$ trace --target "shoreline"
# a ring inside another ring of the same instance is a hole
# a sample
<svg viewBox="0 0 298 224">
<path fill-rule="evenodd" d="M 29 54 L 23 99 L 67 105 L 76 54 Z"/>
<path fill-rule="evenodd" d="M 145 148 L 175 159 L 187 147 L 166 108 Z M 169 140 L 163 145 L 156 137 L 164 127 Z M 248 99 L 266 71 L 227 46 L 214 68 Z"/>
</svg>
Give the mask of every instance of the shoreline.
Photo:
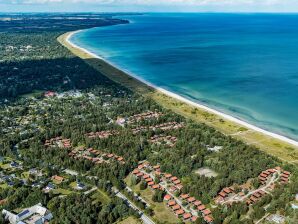
<svg viewBox="0 0 298 224">
<path fill-rule="evenodd" d="M 111 66 L 117 69 L 122 71 L 127 75 L 132 77 L 137 80 L 154 89 L 166 95 L 175 99 L 183 102 L 190 105 L 204 110 L 208 112 L 219 116 L 224 119 L 226 119 L 232 122 L 234 122 L 249 129 L 259 132 L 268 136 L 285 142 L 291 144 L 295 146 L 298 146 L 298 141 L 296 141 L 292 139 L 285 136 L 268 131 L 262 128 L 256 126 L 240 119 L 232 116 L 211 108 L 202 104 L 195 102 L 192 101 L 175 93 L 171 92 L 167 90 L 157 86 L 131 73 L 124 69 L 120 68 L 112 63 L 103 58 L 96 54 L 91 52 L 88 50 L 75 44 L 70 41 L 70 38 L 77 33 L 78 33 L 84 30 L 77 30 L 79 31 L 69 32 L 65 40 L 68 44 L 77 49 L 82 51 L 87 54 L 95 58 L 102 60 Z"/>
</svg>

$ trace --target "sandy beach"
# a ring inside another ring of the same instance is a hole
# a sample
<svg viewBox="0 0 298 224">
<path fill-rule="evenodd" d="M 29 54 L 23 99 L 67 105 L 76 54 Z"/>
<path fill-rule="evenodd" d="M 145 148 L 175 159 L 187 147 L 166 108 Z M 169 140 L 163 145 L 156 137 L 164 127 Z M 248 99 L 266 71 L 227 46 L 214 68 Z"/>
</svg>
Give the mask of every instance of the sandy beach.
<svg viewBox="0 0 298 224">
<path fill-rule="evenodd" d="M 140 78 L 135 75 L 128 72 L 123 69 L 118 67 L 110 62 L 99 56 L 91 52 L 84 48 L 78 46 L 70 41 L 70 38 L 75 34 L 79 32 L 81 32 L 81 30 L 80 30 L 73 32 L 69 33 L 66 39 L 66 40 L 69 44 L 75 48 L 79 49 L 84 52 L 95 58 L 102 60 L 114 67 L 123 71 L 128 75 L 133 77 L 138 80 L 155 89 L 169 96 L 186 103 L 191 105 L 205 110 L 211 113 L 213 113 L 217 115 L 223 117 L 221 118 L 226 119 L 241 125 L 245 127 L 269 136 L 286 142 L 292 144 L 296 146 L 298 146 L 298 142 L 289 138 L 263 129 L 239 119 L 229 115 L 213 109 L 201 104 L 194 102 L 179 95 L 154 85 Z"/>
<path fill-rule="evenodd" d="M 68 45 L 72 48 L 82 52 L 83 53 L 88 56 L 88 58 L 98 59 L 113 67 L 115 69 L 121 71 L 128 76 L 132 77 L 140 82 L 141 82 L 159 92 L 169 97 L 184 103 L 192 107 L 194 107 L 216 116 L 217 116 L 221 119 L 234 123 L 240 126 L 240 127 L 244 127 L 250 131 L 259 133 L 264 136 L 264 138 L 268 137 L 272 140 L 278 140 L 277 143 L 274 143 L 275 145 L 282 144 L 282 142 L 286 144 L 285 148 L 293 147 L 294 150 L 298 146 L 298 142 L 285 136 L 265 130 L 261 128 L 227 114 L 221 112 L 185 98 L 179 95 L 159 87 L 140 78 L 136 75 L 130 73 L 121 68 L 120 68 L 108 61 L 98 55 L 91 52 L 86 49 L 76 45 L 70 41 L 71 37 L 75 34 L 82 31 L 80 30 L 71 32 L 65 34 L 62 39 L 65 41 L 66 45 Z M 297 160 L 295 157 L 295 163 Z"/>
</svg>

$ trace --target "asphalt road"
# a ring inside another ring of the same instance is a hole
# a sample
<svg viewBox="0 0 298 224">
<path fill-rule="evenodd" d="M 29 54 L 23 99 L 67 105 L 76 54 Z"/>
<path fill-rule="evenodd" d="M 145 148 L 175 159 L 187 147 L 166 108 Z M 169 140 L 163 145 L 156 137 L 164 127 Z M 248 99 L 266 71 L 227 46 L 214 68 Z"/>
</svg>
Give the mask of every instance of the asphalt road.
<svg viewBox="0 0 298 224">
<path fill-rule="evenodd" d="M 128 203 L 130 207 L 131 207 L 135 210 L 138 211 L 138 212 L 141 217 L 141 221 L 142 219 L 143 223 L 148 224 L 154 224 L 156 223 L 152 220 L 146 215 L 137 207 L 124 195 L 118 190 L 115 189 L 114 191 L 117 197 L 121 198 Z"/>
</svg>

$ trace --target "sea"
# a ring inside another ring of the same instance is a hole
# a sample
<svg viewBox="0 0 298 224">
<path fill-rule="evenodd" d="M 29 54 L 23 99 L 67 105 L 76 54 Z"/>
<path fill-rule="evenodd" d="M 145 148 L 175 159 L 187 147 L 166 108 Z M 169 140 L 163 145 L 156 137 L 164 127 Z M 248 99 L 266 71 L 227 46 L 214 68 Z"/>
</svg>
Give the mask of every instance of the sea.
<svg viewBox="0 0 298 224">
<path fill-rule="evenodd" d="M 149 13 L 141 15 L 120 16 L 124 19 L 128 19 L 131 23 L 118 25 L 88 29 L 73 35 L 70 41 L 100 56 L 120 68 L 152 84 L 177 94 L 186 98 L 242 120 L 269 131 L 286 136 L 298 141 L 298 14 L 231 14 L 209 13 Z"/>
</svg>

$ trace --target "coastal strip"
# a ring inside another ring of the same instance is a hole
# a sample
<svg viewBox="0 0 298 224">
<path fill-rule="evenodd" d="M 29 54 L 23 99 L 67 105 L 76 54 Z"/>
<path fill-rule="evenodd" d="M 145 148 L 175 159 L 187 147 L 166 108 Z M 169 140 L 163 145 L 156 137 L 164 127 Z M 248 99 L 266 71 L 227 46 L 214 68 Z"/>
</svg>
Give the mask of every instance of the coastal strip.
<svg viewBox="0 0 298 224">
<path fill-rule="evenodd" d="M 188 118 L 204 123 L 213 127 L 226 134 L 244 141 L 249 144 L 253 144 L 262 150 L 268 153 L 278 157 L 283 160 L 294 163 L 298 163 L 298 142 L 294 140 L 278 134 L 268 131 L 244 121 L 201 104 L 194 102 L 179 95 L 154 85 L 122 69 L 117 68 L 117 67 L 103 58 L 71 42 L 70 40 L 73 35 L 81 31 L 80 29 L 79 31 L 69 32 L 57 38 L 59 42 L 66 47 L 73 53 L 100 72 L 114 81 L 119 83 L 141 94 L 149 96 L 163 106 Z"/>
</svg>

